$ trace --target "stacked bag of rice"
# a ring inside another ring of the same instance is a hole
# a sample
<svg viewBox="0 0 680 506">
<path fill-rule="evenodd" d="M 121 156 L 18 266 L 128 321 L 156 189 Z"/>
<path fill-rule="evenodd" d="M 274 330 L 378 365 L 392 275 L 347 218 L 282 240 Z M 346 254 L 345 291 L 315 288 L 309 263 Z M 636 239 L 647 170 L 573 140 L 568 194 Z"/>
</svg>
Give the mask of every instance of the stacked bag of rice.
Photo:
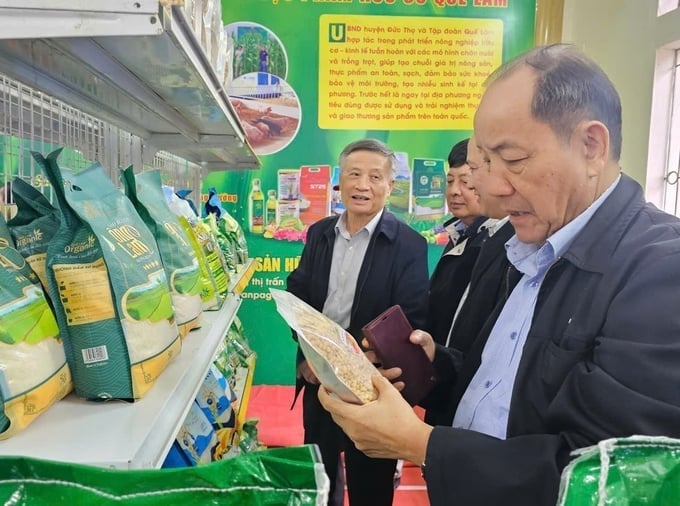
<svg viewBox="0 0 680 506">
<path fill-rule="evenodd" d="M 0 215 L 0 439 L 6 439 L 27 426 L 56 402 L 72 390 L 72 381 L 57 323 L 36 276 L 14 246 L 4 219 Z"/>
<path fill-rule="evenodd" d="M 191 330 L 199 326 L 202 313 L 201 286 L 198 260 L 185 231 L 181 226 L 178 218 L 170 209 L 165 199 L 161 184 L 161 176 L 158 170 L 146 171 L 135 175 L 131 166 L 121 173 L 125 192 L 152 233 L 156 240 L 159 252 L 170 284 L 172 301 L 180 334 L 183 338 Z"/>
<path fill-rule="evenodd" d="M 180 352 L 181 345 L 168 282 L 154 238 L 128 198 L 113 184 L 98 162 L 77 174 L 58 166 L 59 149 L 44 157 L 38 153 L 32 154 L 45 174 L 57 199 L 60 216 L 60 226 L 47 248 L 46 270 L 50 296 L 65 345 L 66 354 L 73 378 L 76 395 L 93 400 L 117 399 L 134 400 L 144 396 L 173 357 Z"/>
</svg>

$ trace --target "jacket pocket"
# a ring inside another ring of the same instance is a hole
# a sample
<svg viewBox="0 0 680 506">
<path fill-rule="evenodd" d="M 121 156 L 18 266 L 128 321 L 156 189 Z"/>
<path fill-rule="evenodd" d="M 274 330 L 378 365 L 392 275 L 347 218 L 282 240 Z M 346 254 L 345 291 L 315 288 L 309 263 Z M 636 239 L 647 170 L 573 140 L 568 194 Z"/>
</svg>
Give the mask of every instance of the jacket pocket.
<svg viewBox="0 0 680 506">
<path fill-rule="evenodd" d="M 564 382 L 566 378 L 576 365 L 591 355 L 593 347 L 593 343 L 592 338 L 565 337 L 558 343 L 549 338 L 547 341 L 543 353 L 541 367 L 541 378 L 546 395 L 549 399 L 553 398 L 557 391 Z"/>
</svg>

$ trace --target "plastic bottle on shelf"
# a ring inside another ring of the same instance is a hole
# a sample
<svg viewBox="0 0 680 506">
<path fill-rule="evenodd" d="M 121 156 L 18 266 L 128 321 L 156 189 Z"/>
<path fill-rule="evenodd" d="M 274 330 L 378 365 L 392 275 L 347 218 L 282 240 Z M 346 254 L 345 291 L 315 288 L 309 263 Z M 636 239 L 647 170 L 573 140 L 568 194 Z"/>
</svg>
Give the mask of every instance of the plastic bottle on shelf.
<svg viewBox="0 0 680 506">
<path fill-rule="evenodd" d="M 272 224 L 276 224 L 277 206 L 278 205 L 277 201 L 276 190 L 272 189 L 267 192 L 268 197 L 266 202 L 265 215 L 265 226 Z"/>
<path fill-rule="evenodd" d="M 262 234 L 264 231 L 265 208 L 264 203 L 264 195 L 261 189 L 259 177 L 252 180 L 252 189 L 249 196 L 248 203 L 248 223 L 251 234 Z"/>
</svg>

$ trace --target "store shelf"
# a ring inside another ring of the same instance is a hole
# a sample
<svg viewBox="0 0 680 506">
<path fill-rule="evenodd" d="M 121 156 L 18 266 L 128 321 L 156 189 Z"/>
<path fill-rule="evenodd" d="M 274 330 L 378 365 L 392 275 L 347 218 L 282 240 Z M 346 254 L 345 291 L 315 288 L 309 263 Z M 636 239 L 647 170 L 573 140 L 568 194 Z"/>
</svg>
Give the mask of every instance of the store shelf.
<svg viewBox="0 0 680 506">
<path fill-rule="evenodd" d="M 212 170 L 258 168 L 260 162 L 247 142 L 243 129 L 224 89 L 199 43 L 181 7 L 165 8 L 156 0 L 142 0 L 114 2 L 99 0 L 7 0 L 0 7 L 0 72 L 39 90 L 87 113 L 111 123 L 142 138 L 151 150 L 164 150 Z"/>
<path fill-rule="evenodd" d="M 17 455 L 68 462 L 123 469 L 156 468 L 161 466 L 199 388 L 215 356 L 216 349 L 223 339 L 241 303 L 240 296 L 231 293 L 219 311 L 204 312 L 202 327 L 189 333 L 184 339 L 181 353 L 168 365 L 148 394 L 142 399 L 134 403 L 115 401 L 100 403 L 82 400 L 72 394 L 53 406 L 26 429 L 7 440 L 0 441 L 0 455 Z M 239 282 L 241 277 L 253 275 L 247 264 L 232 281 L 232 288 Z"/>
<path fill-rule="evenodd" d="M 254 259 L 250 259 L 248 263 L 239 267 L 236 275 L 232 275 L 232 279 L 230 285 L 230 292 L 240 295 L 245 289 L 250 281 L 251 278 L 255 272 L 258 264 Z"/>
</svg>

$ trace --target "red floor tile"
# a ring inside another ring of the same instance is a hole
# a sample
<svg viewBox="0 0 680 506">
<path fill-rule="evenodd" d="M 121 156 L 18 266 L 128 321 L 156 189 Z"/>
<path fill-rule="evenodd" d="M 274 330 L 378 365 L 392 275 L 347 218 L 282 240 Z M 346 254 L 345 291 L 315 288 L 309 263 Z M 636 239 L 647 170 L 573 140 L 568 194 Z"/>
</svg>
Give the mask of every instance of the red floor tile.
<svg viewBox="0 0 680 506">
<path fill-rule="evenodd" d="M 258 438 L 265 445 L 270 447 L 299 445 L 303 443 L 302 413 L 302 403 L 300 398 L 293 410 L 289 409 L 293 398 L 294 386 L 255 385 L 252 388 L 247 409 L 247 418 L 258 418 Z M 406 461 L 402 468 L 402 475 L 399 487 L 395 491 L 393 506 L 429 506 L 429 502 L 423 479 L 420 473 L 420 467 Z M 416 412 L 422 417 L 423 413 L 421 409 L 416 408 Z M 347 495 L 344 504 L 348 505 Z"/>
</svg>

